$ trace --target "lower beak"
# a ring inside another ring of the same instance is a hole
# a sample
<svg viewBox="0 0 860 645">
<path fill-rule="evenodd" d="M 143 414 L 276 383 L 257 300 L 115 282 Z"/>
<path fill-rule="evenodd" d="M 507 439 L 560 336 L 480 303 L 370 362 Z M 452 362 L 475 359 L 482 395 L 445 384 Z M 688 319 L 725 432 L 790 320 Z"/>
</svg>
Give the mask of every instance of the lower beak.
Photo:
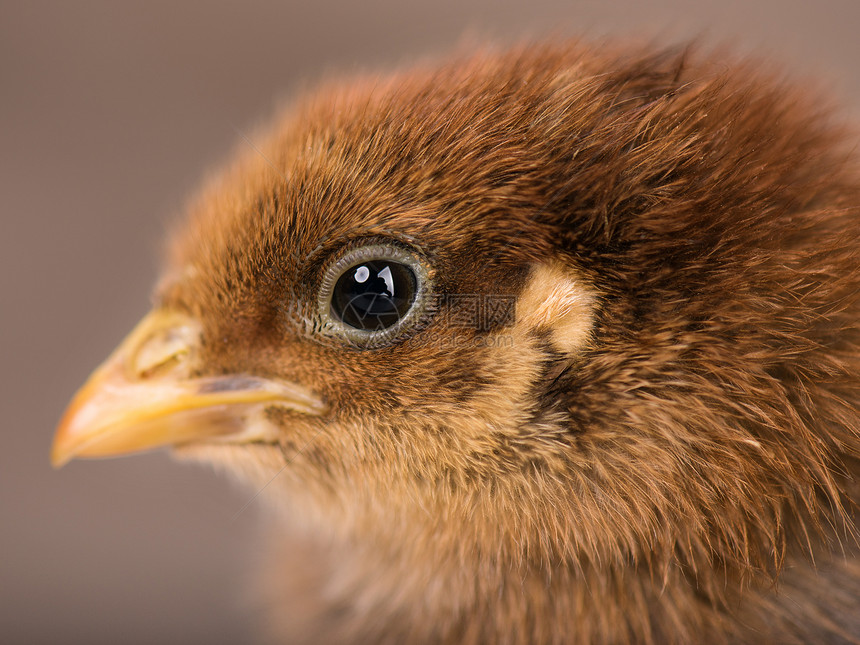
<svg viewBox="0 0 860 645">
<path fill-rule="evenodd" d="M 111 456 L 197 441 L 230 441 L 243 442 L 265 439 L 263 426 L 249 423 L 249 418 L 264 407 L 275 405 L 310 415 L 321 415 L 326 411 L 323 402 L 306 389 L 295 383 L 239 374 L 235 375 L 200 377 L 193 376 L 200 335 L 197 323 L 184 315 L 155 310 L 146 317 L 76 394 L 64 415 L 55 434 L 51 456 L 53 466 L 58 467 L 75 457 L 98 457 Z"/>
</svg>

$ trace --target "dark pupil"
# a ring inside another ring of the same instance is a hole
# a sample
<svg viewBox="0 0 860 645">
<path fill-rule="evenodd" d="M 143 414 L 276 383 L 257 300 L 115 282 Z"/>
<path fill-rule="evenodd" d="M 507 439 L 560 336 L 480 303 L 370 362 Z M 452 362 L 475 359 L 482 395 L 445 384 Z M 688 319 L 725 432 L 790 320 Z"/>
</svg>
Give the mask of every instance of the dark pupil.
<svg viewBox="0 0 860 645">
<path fill-rule="evenodd" d="M 358 329 L 371 331 L 385 329 L 397 323 L 407 312 L 415 299 L 416 279 L 411 269 L 400 263 L 388 260 L 372 260 L 349 268 L 336 282 L 332 297 L 332 309 L 336 317 L 346 324 Z"/>
</svg>

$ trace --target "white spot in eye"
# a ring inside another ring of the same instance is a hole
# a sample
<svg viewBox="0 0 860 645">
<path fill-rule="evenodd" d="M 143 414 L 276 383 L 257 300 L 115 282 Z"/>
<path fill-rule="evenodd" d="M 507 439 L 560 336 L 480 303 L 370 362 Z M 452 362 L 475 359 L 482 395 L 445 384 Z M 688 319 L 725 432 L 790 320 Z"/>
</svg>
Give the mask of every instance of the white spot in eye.
<svg viewBox="0 0 860 645">
<path fill-rule="evenodd" d="M 389 295 L 394 296 L 394 282 L 390 267 L 386 266 L 384 269 L 379 272 L 378 276 L 384 280 L 386 285 L 387 290 Z"/>
<path fill-rule="evenodd" d="M 355 272 L 353 276 L 356 282 L 360 283 L 364 283 L 368 278 L 370 274 L 369 269 L 365 266 L 360 266 Z"/>
</svg>

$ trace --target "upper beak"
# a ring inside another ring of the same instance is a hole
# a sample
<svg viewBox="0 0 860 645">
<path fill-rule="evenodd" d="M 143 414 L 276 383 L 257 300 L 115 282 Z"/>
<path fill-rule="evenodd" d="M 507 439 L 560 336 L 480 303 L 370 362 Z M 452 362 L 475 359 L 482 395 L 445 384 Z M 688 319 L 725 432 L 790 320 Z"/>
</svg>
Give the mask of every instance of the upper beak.
<svg viewBox="0 0 860 645">
<path fill-rule="evenodd" d="M 117 455 L 198 440 L 252 441 L 263 438 L 260 428 L 248 423 L 249 415 L 267 405 L 276 404 L 308 415 L 321 415 L 327 410 L 320 399 L 298 384 L 246 375 L 194 377 L 200 338 L 200 327 L 192 318 L 176 313 L 157 310 L 148 314 L 107 360 L 95 371 L 73 399 L 60 422 L 54 438 L 51 459 L 54 466 L 58 467 L 75 457 L 96 457 Z"/>
</svg>

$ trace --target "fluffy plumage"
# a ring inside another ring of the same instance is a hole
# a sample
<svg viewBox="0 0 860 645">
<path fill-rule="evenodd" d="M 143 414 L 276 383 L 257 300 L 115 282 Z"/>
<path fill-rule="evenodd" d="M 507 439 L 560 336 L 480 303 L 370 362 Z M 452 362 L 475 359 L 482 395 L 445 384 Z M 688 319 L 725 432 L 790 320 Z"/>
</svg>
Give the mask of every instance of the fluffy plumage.
<svg viewBox="0 0 860 645">
<path fill-rule="evenodd" d="M 323 415 L 268 404 L 253 422 L 266 430 L 253 441 L 187 442 L 177 452 L 219 464 L 261 488 L 288 521 L 278 530 L 269 572 L 272 635 L 287 642 L 369 643 L 517 643 L 860 642 L 860 563 L 856 539 L 860 437 L 860 188 L 855 163 L 816 97 L 747 64 L 671 51 L 574 44 L 479 53 L 443 64 L 321 88 L 279 120 L 259 150 L 244 150 L 232 169 L 210 182 L 173 238 L 170 265 L 157 294 L 157 308 L 189 316 L 199 324 L 200 342 L 188 378 L 246 375 L 299 384 L 327 406 Z M 318 306 L 326 269 L 350 248 L 378 243 L 411 249 L 427 262 L 428 303 L 411 327 L 372 347 L 358 347 L 327 331 Z"/>
</svg>

